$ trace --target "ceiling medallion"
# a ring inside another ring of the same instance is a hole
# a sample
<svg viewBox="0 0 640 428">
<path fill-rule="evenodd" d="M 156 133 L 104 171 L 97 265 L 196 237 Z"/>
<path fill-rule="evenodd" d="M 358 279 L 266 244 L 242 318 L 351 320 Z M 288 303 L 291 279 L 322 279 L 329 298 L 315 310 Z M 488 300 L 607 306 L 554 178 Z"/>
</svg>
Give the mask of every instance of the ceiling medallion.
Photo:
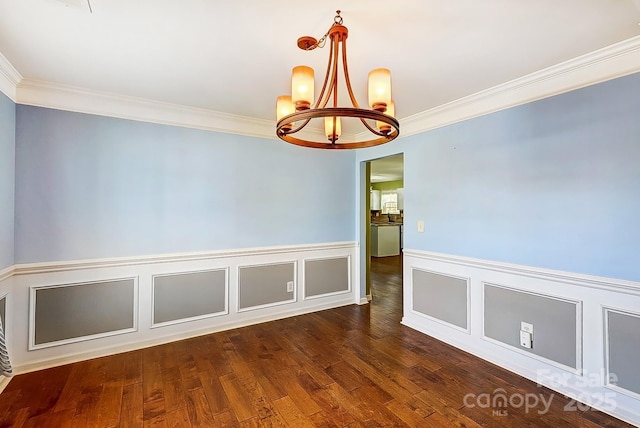
<svg viewBox="0 0 640 428">
<path fill-rule="evenodd" d="M 360 108 L 352 90 L 347 65 L 346 42 L 348 31 L 342 24 L 343 20 L 338 9 L 333 23 L 328 31 L 320 40 L 307 36 L 298 38 L 298 47 L 304 50 L 310 50 L 324 46 L 327 36 L 330 40 L 330 49 L 327 70 L 319 97 L 313 106 L 314 96 L 314 70 L 306 66 L 293 67 L 291 95 L 280 96 L 277 100 L 277 122 L 276 133 L 279 138 L 289 143 L 306 147 L 330 149 L 352 149 L 370 147 L 386 143 L 399 137 L 399 123 L 395 116 L 395 107 L 391 97 L 391 82 L 390 71 L 384 68 L 376 69 L 370 72 L 368 78 L 368 94 L 369 108 Z M 372 135 L 370 139 L 365 141 L 347 142 L 339 140 L 341 133 L 341 118 L 357 118 Z M 327 141 L 309 141 L 293 135 L 300 131 L 313 119 L 323 118 Z M 338 107 L 338 62 L 341 57 L 343 67 L 342 71 L 344 80 L 352 107 Z"/>
</svg>

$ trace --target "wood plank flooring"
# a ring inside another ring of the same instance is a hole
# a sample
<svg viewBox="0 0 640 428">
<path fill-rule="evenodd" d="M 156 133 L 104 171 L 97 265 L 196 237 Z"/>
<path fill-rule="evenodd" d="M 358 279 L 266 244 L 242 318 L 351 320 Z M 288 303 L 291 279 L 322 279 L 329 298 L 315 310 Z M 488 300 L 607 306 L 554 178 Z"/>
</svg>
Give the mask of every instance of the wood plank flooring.
<svg viewBox="0 0 640 428">
<path fill-rule="evenodd" d="M 16 376 L 0 396 L 0 427 L 256 427 L 375 427 L 380 426 L 441 427 L 556 427 L 560 426 L 599 427 L 631 426 L 594 410 L 564 411 L 570 401 L 560 395 L 450 346 L 400 325 L 402 309 L 401 257 L 374 258 L 372 265 L 373 300 L 370 305 L 344 307 L 199 337 L 192 339 Z M 542 404 L 525 412 L 525 407 L 489 408 L 465 406 L 465 395 L 490 393 L 502 387 L 508 394 L 531 394 L 551 401 L 550 410 L 544 414 Z"/>
</svg>

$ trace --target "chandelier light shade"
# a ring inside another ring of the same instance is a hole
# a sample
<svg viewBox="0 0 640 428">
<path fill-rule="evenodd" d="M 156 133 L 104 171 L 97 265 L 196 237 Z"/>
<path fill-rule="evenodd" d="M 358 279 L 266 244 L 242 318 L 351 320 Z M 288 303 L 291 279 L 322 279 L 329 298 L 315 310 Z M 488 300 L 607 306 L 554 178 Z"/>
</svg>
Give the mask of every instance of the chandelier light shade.
<svg viewBox="0 0 640 428">
<path fill-rule="evenodd" d="M 277 99 L 277 119 L 278 121 L 282 118 L 295 112 L 295 106 L 292 100 L 291 96 L 286 95 L 284 96 L 279 96 Z M 285 125 L 289 131 L 295 123 L 292 122 Z"/>
<path fill-rule="evenodd" d="M 291 83 L 292 81 L 291 98 L 296 109 L 301 110 L 309 109 L 314 97 L 314 70 L 310 67 L 302 66 L 293 67 Z"/>
<path fill-rule="evenodd" d="M 329 141 L 336 140 L 340 137 L 341 133 L 341 124 L 340 117 L 335 116 L 331 117 L 325 117 L 325 133 Z"/>
<path fill-rule="evenodd" d="M 375 110 L 384 112 L 391 100 L 391 75 L 389 70 L 384 68 L 381 68 L 370 71 L 368 78 L 368 90 L 369 106 Z"/>
<path fill-rule="evenodd" d="M 279 138 L 292 144 L 314 148 L 339 149 L 350 149 L 370 147 L 386 143 L 399 137 L 399 123 L 395 116 L 395 107 L 391 95 L 391 72 L 385 68 L 380 68 L 370 71 L 368 78 L 368 108 L 361 108 L 356 100 L 351 86 L 347 64 L 346 43 L 348 33 L 338 10 L 333 23 L 328 31 L 320 40 L 307 36 L 298 39 L 298 47 L 304 50 L 312 50 L 318 47 L 324 47 L 327 37 L 331 41 L 327 71 L 317 100 L 314 93 L 315 85 L 314 69 L 306 66 L 297 66 L 293 68 L 291 82 L 291 95 L 284 95 L 277 98 L 276 114 L 277 118 L 276 133 Z M 366 141 L 342 141 L 342 118 L 354 118 L 360 121 L 370 136 Z M 322 141 L 314 141 L 296 137 L 295 134 L 302 130 L 314 119 L 324 119 L 324 133 L 327 139 Z M 352 106 L 338 106 L 338 86 L 340 71 Z M 342 70 L 338 66 L 341 60 Z"/>
</svg>

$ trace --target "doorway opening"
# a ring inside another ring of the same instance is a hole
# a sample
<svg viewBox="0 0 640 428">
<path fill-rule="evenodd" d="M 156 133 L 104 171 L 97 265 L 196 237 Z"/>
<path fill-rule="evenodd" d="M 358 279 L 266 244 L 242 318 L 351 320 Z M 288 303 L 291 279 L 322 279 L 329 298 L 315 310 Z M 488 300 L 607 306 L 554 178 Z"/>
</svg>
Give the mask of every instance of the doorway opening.
<svg viewBox="0 0 640 428">
<path fill-rule="evenodd" d="M 404 237 L 404 157 L 401 153 L 394 155 L 369 161 L 366 169 L 367 177 L 365 184 L 368 195 L 368 203 L 364 213 L 367 232 L 366 294 L 369 301 L 388 315 L 401 316 L 402 312 L 402 253 Z"/>
</svg>

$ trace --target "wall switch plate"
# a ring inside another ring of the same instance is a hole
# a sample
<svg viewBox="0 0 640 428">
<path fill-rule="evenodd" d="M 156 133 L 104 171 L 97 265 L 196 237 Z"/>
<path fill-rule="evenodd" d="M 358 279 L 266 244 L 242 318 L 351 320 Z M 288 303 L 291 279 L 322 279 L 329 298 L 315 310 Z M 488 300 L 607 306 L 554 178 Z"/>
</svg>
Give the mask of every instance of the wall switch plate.
<svg viewBox="0 0 640 428">
<path fill-rule="evenodd" d="M 531 333 L 532 336 L 533 334 L 533 325 L 529 323 L 523 322 L 521 322 L 521 330 L 526 332 Z"/>
<path fill-rule="evenodd" d="M 532 337 L 531 333 L 521 330 L 520 333 L 520 345 L 525 348 L 532 348 Z"/>
<path fill-rule="evenodd" d="M 293 292 L 294 290 L 294 282 L 292 281 L 288 281 L 287 284 L 287 292 Z"/>
<path fill-rule="evenodd" d="M 417 231 L 420 232 L 424 232 L 424 222 L 423 220 L 419 220 L 417 223 Z"/>
</svg>

